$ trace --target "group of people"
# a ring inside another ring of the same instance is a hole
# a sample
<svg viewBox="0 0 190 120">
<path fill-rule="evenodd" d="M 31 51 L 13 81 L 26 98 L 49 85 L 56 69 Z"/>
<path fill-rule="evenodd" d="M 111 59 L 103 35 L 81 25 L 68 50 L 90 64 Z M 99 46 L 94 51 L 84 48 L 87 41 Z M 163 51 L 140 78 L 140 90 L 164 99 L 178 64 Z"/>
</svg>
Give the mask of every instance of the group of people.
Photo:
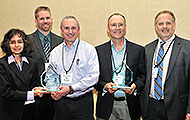
<svg viewBox="0 0 190 120">
<path fill-rule="evenodd" d="M 114 13 L 108 17 L 107 30 L 110 41 L 95 47 L 86 42 L 79 39 L 78 36 L 80 32 L 80 25 L 75 16 L 65 16 L 61 22 L 60 28 L 63 38 L 58 36 L 51 32 L 52 24 L 52 16 L 49 8 L 45 6 L 40 6 L 35 11 L 35 22 L 38 29 L 33 33 L 27 36 L 21 29 L 11 29 L 5 35 L 1 45 L 2 50 L 6 55 L 0 59 L 0 120 L 94 120 L 93 111 L 94 113 L 94 102 L 92 90 L 96 89 L 98 93 L 96 104 L 96 114 L 97 120 L 140 120 L 141 116 L 145 120 L 190 120 L 190 45 L 190 41 L 184 39 L 179 37 L 175 34 L 176 24 L 175 17 L 172 12 L 167 10 L 159 12 L 155 18 L 155 30 L 158 38 L 144 47 L 130 41 L 124 37 L 126 33 L 126 20 L 125 16 L 119 13 Z M 56 91 L 49 91 L 40 85 L 40 75 L 47 69 L 50 64 L 61 77 L 61 84 Z"/>
</svg>

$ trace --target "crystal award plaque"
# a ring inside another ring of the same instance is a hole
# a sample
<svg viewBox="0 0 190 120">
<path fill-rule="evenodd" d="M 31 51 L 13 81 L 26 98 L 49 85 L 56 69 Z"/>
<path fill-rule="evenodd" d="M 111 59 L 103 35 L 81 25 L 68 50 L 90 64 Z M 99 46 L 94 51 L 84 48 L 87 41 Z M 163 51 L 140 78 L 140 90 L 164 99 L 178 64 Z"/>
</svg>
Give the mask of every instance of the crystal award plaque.
<svg viewBox="0 0 190 120">
<path fill-rule="evenodd" d="M 130 69 L 128 65 L 122 62 L 121 65 L 118 66 L 118 67 L 113 70 L 113 74 L 112 78 L 113 82 L 117 85 L 116 86 L 112 86 L 112 88 L 126 89 L 130 89 L 132 88 L 128 85 L 132 85 L 131 84 L 133 80 L 133 73 L 131 69 Z"/>
<path fill-rule="evenodd" d="M 52 65 L 49 65 L 47 69 L 41 74 L 40 78 L 41 84 L 43 87 L 47 89 L 47 91 L 59 91 L 59 89 L 56 89 L 60 86 L 61 82 L 61 78 L 59 74 L 57 73 Z"/>
</svg>

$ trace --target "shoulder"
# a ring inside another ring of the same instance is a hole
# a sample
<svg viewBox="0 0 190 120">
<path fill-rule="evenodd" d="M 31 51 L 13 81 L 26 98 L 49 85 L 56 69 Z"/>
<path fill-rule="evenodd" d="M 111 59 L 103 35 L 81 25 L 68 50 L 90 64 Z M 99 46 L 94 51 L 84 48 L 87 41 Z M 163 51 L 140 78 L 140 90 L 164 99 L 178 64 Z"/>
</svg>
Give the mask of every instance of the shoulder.
<svg viewBox="0 0 190 120">
<path fill-rule="evenodd" d="M 30 37 L 30 38 L 38 36 L 37 35 L 37 29 L 36 31 L 30 34 L 27 35 Z"/>
<path fill-rule="evenodd" d="M 143 46 L 133 42 L 127 40 L 127 46 L 131 46 L 136 49 L 144 49 L 144 47 Z"/>
<path fill-rule="evenodd" d="M 177 43 L 178 42 L 183 43 L 189 45 L 190 43 L 190 41 L 181 37 L 180 37 L 176 35 L 175 39 Z"/>
<path fill-rule="evenodd" d="M 111 41 L 107 41 L 109 42 L 106 42 L 95 47 L 97 51 L 98 50 L 102 50 L 106 48 L 110 48 L 111 46 Z"/>
<path fill-rule="evenodd" d="M 51 36 L 55 39 L 59 39 L 62 40 L 64 39 L 60 36 L 59 36 L 52 32 L 50 32 Z"/>
<path fill-rule="evenodd" d="M 0 58 L 0 64 L 4 64 L 8 62 L 8 60 L 7 56 L 4 56 Z"/>
<path fill-rule="evenodd" d="M 89 43 L 85 41 L 81 40 L 80 41 L 79 46 L 81 47 L 79 48 L 88 49 L 95 49 L 95 47 Z"/>
<path fill-rule="evenodd" d="M 151 47 L 156 44 L 157 44 L 158 40 L 158 39 L 155 40 L 145 45 L 145 49 Z"/>
</svg>

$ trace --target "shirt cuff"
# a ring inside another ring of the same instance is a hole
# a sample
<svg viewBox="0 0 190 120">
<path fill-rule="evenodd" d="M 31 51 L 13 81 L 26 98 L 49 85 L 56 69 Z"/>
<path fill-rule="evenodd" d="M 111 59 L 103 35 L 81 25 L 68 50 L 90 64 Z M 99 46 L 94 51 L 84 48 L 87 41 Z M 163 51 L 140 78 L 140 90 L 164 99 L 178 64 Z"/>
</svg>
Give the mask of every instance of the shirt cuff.
<svg viewBox="0 0 190 120">
<path fill-rule="evenodd" d="M 28 91 L 27 94 L 27 101 L 33 101 L 34 99 L 34 91 Z"/>
<path fill-rule="evenodd" d="M 107 92 L 108 91 L 104 88 L 106 87 L 103 88 L 102 96 L 104 96 Z"/>
</svg>

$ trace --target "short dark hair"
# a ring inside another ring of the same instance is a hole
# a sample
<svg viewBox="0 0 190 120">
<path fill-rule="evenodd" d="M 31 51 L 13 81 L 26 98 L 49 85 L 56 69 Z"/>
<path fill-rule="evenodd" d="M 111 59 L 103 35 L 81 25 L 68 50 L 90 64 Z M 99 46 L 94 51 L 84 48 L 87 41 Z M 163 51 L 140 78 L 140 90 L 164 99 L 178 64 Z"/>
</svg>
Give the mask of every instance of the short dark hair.
<svg viewBox="0 0 190 120">
<path fill-rule="evenodd" d="M 174 13 L 168 10 L 163 10 L 165 11 L 160 11 L 156 16 L 154 20 L 156 26 L 157 22 L 157 18 L 162 14 L 165 14 L 166 13 L 172 16 L 173 20 L 172 20 L 175 24 L 176 19 Z"/>
<path fill-rule="evenodd" d="M 51 13 L 50 8 L 49 8 L 45 6 L 39 6 L 41 7 L 37 7 L 35 11 L 35 19 L 39 18 L 38 17 L 38 12 L 43 11 L 48 11 L 50 14 L 51 17 Z"/>
<path fill-rule="evenodd" d="M 108 24 L 109 26 L 109 21 L 111 18 L 112 17 L 115 15 L 119 15 L 120 16 L 124 19 L 124 23 L 126 24 L 126 20 L 125 16 L 119 13 L 115 13 L 111 14 L 108 18 Z"/>
<path fill-rule="evenodd" d="M 30 41 L 28 36 L 21 30 L 19 29 L 13 29 L 15 28 L 11 29 L 6 33 L 2 42 L 1 43 L 1 48 L 3 52 L 5 52 L 7 56 L 8 56 L 12 55 L 12 51 L 11 51 L 9 43 L 11 39 L 14 35 L 18 35 L 24 42 L 24 47 L 22 52 L 21 53 L 22 56 L 29 56 L 32 51 L 32 45 L 31 41 Z"/>
</svg>

